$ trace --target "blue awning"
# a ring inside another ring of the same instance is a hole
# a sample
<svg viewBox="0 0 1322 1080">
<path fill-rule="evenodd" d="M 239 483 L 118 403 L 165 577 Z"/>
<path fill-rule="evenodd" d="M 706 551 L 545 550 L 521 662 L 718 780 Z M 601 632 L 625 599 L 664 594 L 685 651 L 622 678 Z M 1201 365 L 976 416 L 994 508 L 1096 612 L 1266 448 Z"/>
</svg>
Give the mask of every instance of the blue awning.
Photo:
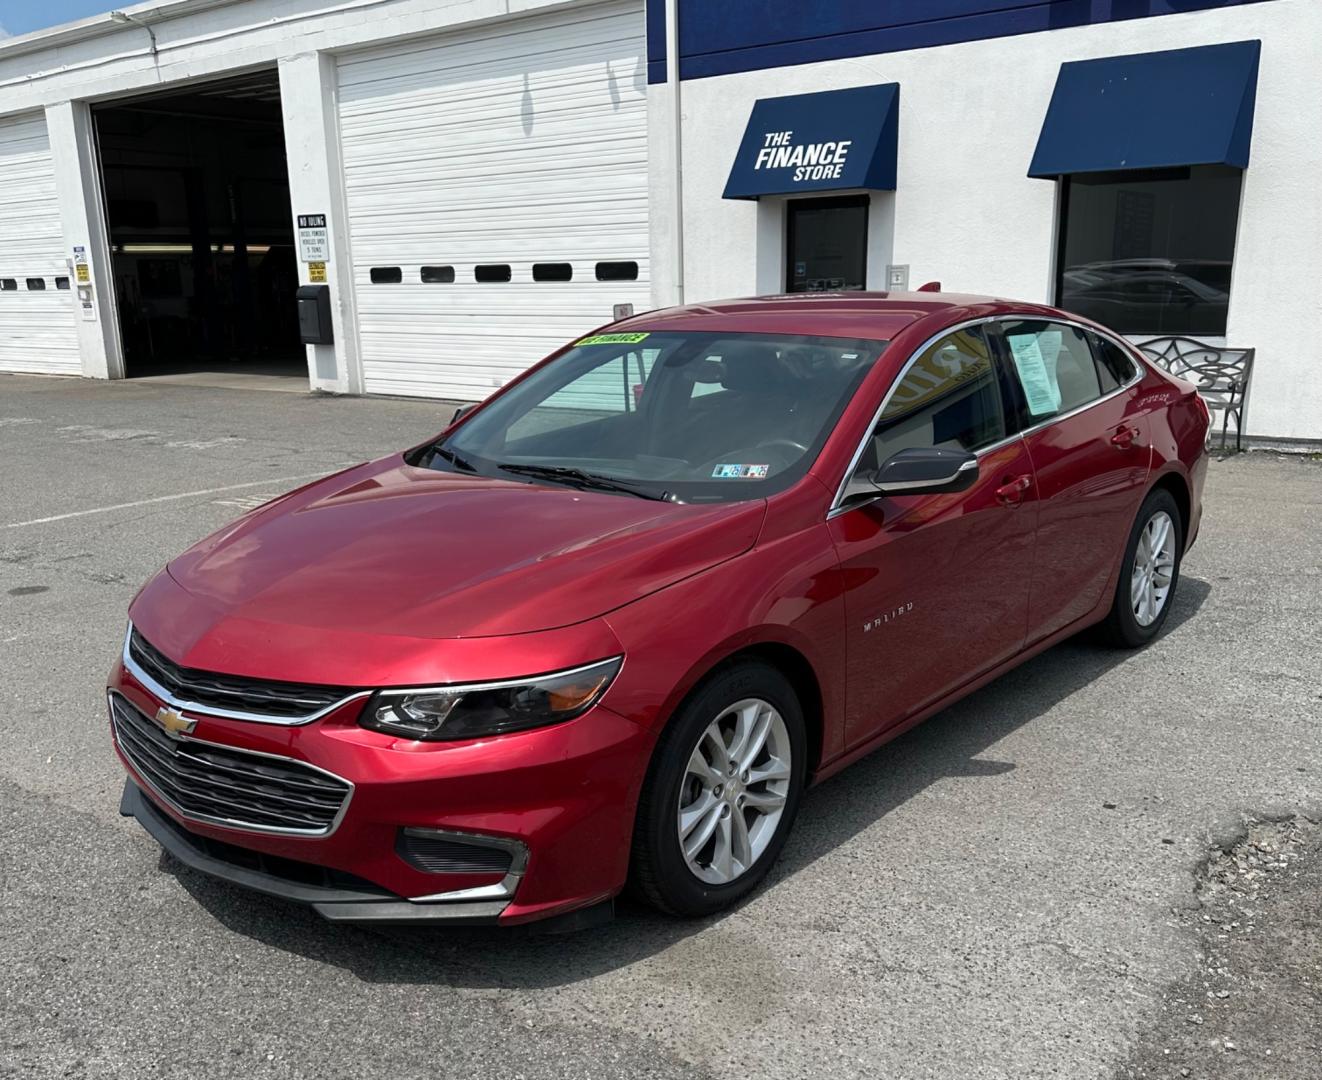
<svg viewBox="0 0 1322 1080">
<path fill-rule="evenodd" d="M 1219 164 L 1245 168 L 1248 164 L 1261 42 L 1255 40 L 1193 48 L 1062 63 L 1028 176 L 1050 178 L 1077 173 Z"/>
<path fill-rule="evenodd" d="M 756 100 L 722 197 L 750 199 L 766 196 L 855 189 L 894 190 L 896 183 L 899 84 L 892 83 Z"/>
</svg>

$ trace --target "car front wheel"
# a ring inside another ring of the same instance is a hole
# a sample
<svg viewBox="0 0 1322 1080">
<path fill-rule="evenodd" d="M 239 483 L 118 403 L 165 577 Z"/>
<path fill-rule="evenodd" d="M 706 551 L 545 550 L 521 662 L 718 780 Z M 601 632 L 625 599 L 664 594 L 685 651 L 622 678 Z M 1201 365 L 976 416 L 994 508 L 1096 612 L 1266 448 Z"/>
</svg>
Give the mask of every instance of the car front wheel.
<svg viewBox="0 0 1322 1080">
<path fill-rule="evenodd" d="M 768 871 L 783 846 L 796 812 L 806 770 L 806 743 L 802 710 L 791 685 L 777 670 L 759 661 L 745 660 L 719 671 L 682 705 L 660 740 L 641 796 L 633 843 L 631 878 L 635 890 L 650 904 L 668 913 L 690 916 L 706 915 L 725 908 L 752 890 Z"/>
</svg>

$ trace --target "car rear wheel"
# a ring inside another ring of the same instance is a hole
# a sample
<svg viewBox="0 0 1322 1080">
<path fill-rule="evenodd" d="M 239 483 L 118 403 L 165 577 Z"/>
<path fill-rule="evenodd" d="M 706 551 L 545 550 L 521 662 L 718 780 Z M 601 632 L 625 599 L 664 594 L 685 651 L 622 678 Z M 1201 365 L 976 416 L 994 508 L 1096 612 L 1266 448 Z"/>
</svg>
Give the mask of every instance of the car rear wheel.
<svg viewBox="0 0 1322 1080">
<path fill-rule="evenodd" d="M 1159 634 L 1169 614 L 1178 582 L 1183 542 L 1183 527 L 1179 509 L 1172 495 L 1164 489 L 1156 489 L 1148 495 L 1138 514 L 1128 542 L 1112 608 L 1103 627 L 1105 638 L 1119 647 L 1136 648 L 1148 643 Z"/>
<path fill-rule="evenodd" d="M 727 907 L 752 890 L 765 875 L 782 848 L 796 812 L 806 770 L 806 743 L 802 710 L 791 685 L 777 670 L 759 661 L 746 660 L 720 670 L 683 704 L 662 736 L 641 795 L 632 851 L 631 884 L 644 900 L 667 913 L 690 916 L 706 915 Z"/>
</svg>

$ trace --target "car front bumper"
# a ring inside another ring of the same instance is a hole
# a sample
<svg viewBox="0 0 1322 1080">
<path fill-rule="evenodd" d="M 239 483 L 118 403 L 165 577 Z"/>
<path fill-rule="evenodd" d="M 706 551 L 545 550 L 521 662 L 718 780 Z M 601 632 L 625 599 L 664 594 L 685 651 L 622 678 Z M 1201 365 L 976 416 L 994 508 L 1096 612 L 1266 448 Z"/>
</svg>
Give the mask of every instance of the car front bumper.
<svg viewBox="0 0 1322 1080">
<path fill-rule="evenodd" d="M 426 923 L 436 925 L 495 925 L 509 905 L 509 900 L 459 901 L 441 904 L 420 904 L 398 897 L 365 881 L 355 882 L 350 876 L 327 873 L 325 868 L 304 864 L 296 873 L 288 860 L 270 859 L 255 850 L 222 843 L 188 830 L 147 796 L 131 777 L 126 779 L 119 808 L 122 815 L 135 818 L 167 853 L 194 871 L 270 896 L 311 906 L 314 911 L 331 921 L 357 923 Z"/>
<path fill-rule="evenodd" d="M 199 820 L 168 797 L 125 751 L 112 723 L 115 746 L 129 774 L 120 812 L 135 818 L 174 858 L 200 872 L 264 893 L 308 905 L 328 919 L 351 922 L 509 925 L 602 908 L 624 885 L 636 801 L 654 741 L 653 733 L 599 705 L 577 719 L 552 727 L 464 743 L 420 745 L 366 730 L 357 725 L 362 700 L 301 726 L 275 726 L 200 715 L 183 741 L 301 763 L 338 777 L 353 787 L 325 835 L 290 835 Z M 403 857 L 398 844 L 404 828 L 487 840 L 524 853 L 511 868 L 484 872 L 430 872 Z M 108 688 L 145 717 L 154 717 L 165 703 L 119 663 Z"/>
</svg>

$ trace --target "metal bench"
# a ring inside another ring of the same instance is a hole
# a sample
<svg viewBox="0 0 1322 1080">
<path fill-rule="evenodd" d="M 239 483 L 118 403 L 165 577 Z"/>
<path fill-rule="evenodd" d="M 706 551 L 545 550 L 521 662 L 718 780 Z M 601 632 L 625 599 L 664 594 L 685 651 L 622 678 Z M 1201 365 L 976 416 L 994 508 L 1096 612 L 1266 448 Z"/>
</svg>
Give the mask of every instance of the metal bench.
<svg viewBox="0 0 1322 1080">
<path fill-rule="evenodd" d="M 1153 338 L 1137 345 L 1154 363 L 1173 374 L 1195 384 L 1213 416 L 1213 430 L 1220 412 L 1220 449 L 1226 448 L 1229 421 L 1233 417 L 1236 424 L 1236 451 L 1241 449 L 1255 349 L 1216 347 L 1191 338 L 1174 336 Z"/>
</svg>

